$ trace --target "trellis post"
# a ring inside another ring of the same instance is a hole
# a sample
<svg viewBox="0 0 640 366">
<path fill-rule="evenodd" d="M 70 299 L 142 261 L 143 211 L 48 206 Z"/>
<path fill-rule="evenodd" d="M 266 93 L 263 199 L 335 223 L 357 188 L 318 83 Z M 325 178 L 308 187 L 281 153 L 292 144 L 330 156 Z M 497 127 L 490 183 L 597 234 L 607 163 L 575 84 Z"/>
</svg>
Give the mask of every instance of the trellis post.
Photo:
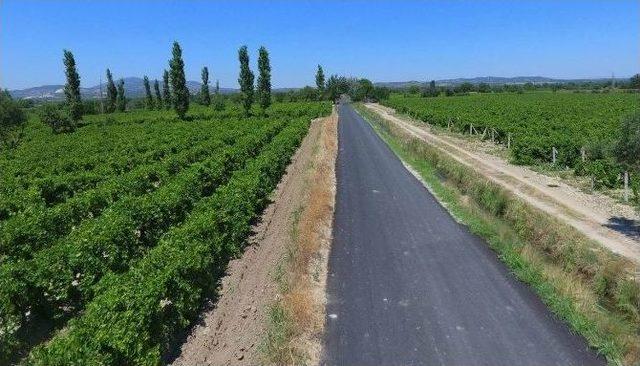
<svg viewBox="0 0 640 366">
<path fill-rule="evenodd" d="M 628 171 L 625 171 L 624 174 L 624 198 L 625 202 L 628 202 L 629 198 L 629 175 Z"/>
<path fill-rule="evenodd" d="M 557 151 L 555 147 L 552 147 L 552 156 L 553 164 L 556 164 L 556 159 Z"/>
</svg>

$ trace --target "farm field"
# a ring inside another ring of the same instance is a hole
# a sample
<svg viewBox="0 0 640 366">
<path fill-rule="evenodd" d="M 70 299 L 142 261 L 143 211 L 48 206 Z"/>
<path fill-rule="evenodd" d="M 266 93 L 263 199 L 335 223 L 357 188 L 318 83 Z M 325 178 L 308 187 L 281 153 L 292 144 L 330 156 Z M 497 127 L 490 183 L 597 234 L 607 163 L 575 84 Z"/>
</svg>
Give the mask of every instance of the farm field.
<svg viewBox="0 0 640 366">
<path fill-rule="evenodd" d="M 194 105 L 184 121 L 167 111 L 139 111 L 87 117 L 74 133 L 52 135 L 49 129 L 31 116 L 25 128 L 25 136 L 20 146 L 1 154 L 2 184 L 0 226 L 0 360 L 4 363 L 26 353 L 33 345 L 70 321 L 65 332 L 35 350 L 29 360 L 36 364 L 66 364 L 72 360 L 84 359 L 91 363 L 156 363 L 167 342 L 196 315 L 204 295 L 215 283 L 230 257 L 239 252 L 249 231 L 251 221 L 260 213 L 312 119 L 330 113 L 330 104 L 325 102 L 275 103 L 266 112 L 247 117 L 233 105 L 220 112 Z"/>
<path fill-rule="evenodd" d="M 426 98 L 393 94 L 383 104 L 422 121 L 442 127 L 448 127 L 450 122 L 452 129 L 464 133 L 469 133 L 471 125 L 481 134 L 488 128 L 485 138 L 491 139 L 491 129 L 495 129 L 495 139 L 506 146 L 509 133 L 511 136 L 511 155 L 514 163 L 531 165 L 551 162 L 553 146 L 557 149 L 557 163 L 563 166 L 576 167 L 581 160 L 581 148 L 585 148 L 588 154 L 601 156 L 602 147 L 611 146 L 616 137 L 622 118 L 640 109 L 640 98 L 639 94 L 616 93 L 573 93 L 530 92 L 521 94 L 512 93 L 478 94 L 462 96 Z"/>
</svg>

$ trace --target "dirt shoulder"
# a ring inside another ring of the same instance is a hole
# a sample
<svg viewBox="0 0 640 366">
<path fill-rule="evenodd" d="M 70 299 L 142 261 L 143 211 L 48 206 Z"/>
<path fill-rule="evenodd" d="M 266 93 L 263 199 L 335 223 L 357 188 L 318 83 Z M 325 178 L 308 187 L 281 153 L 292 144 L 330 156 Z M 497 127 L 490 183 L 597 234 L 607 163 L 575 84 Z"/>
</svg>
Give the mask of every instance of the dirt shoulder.
<svg viewBox="0 0 640 366">
<path fill-rule="evenodd" d="M 640 241 L 612 229 L 612 223 L 619 221 L 640 222 L 640 216 L 627 206 L 622 205 L 603 195 L 585 193 L 554 178 L 543 175 L 525 167 L 509 164 L 504 158 L 472 148 L 463 139 L 434 133 L 427 124 L 416 122 L 396 114 L 394 110 L 377 104 L 366 104 L 366 107 L 413 135 L 435 146 L 461 163 L 472 168 L 535 207 L 548 213 L 574 227 L 588 237 L 600 243 L 613 252 L 624 256 L 640 264 Z"/>
<path fill-rule="evenodd" d="M 292 233 L 299 232 L 298 226 L 304 222 L 301 212 L 310 204 L 313 179 L 317 179 L 319 168 L 326 159 L 329 164 L 331 156 L 325 152 L 325 140 L 332 123 L 333 116 L 313 121 L 309 131 L 272 196 L 272 201 L 255 227 L 250 242 L 241 257 L 229 263 L 227 276 L 223 278 L 218 298 L 212 306 L 202 314 L 199 321 L 181 348 L 173 365 L 256 365 L 265 363 L 265 345 L 270 319 L 270 311 L 273 304 L 282 301 L 283 292 L 278 278 L 287 274 L 284 265 L 293 248 L 299 244 Z M 313 314 L 323 319 L 324 283 L 319 283 L 317 291 L 320 295 L 314 298 L 314 303 L 320 304 L 313 310 L 323 314 Z M 333 195 L 323 197 L 323 205 L 333 207 Z"/>
</svg>

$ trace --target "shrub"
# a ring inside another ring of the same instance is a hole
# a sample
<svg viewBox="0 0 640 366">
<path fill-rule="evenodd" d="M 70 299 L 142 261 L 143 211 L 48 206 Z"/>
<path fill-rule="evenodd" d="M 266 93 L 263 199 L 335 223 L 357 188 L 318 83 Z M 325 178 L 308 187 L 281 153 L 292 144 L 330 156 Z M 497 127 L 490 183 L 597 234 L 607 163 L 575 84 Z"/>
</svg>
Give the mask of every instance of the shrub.
<svg viewBox="0 0 640 366">
<path fill-rule="evenodd" d="M 65 114 L 60 111 L 56 105 L 50 104 L 44 104 L 39 111 L 39 116 L 41 121 L 46 125 L 52 128 L 52 131 L 55 133 L 70 132 L 75 130 L 75 123 Z"/>
<path fill-rule="evenodd" d="M 15 145 L 22 134 L 22 130 L 27 117 L 7 91 L 0 91 L 0 143 L 9 147 Z"/>
</svg>

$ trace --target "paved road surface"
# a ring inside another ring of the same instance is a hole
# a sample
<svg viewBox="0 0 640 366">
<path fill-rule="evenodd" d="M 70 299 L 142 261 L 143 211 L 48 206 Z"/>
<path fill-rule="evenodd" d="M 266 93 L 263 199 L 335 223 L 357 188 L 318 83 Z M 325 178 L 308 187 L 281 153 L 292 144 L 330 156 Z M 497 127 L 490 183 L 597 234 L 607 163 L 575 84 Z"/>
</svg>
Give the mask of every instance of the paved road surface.
<svg viewBox="0 0 640 366">
<path fill-rule="evenodd" d="M 365 121 L 357 115 L 350 105 L 339 106 L 339 153 L 337 165 L 337 200 L 334 221 L 334 240 L 329 262 L 327 321 L 323 365 L 581 365 L 604 364 L 604 360 L 589 349 L 584 339 L 571 333 L 567 326 L 556 319 L 530 289 L 513 278 L 483 240 L 475 236 L 452 218 L 402 164 Z"/>
</svg>

